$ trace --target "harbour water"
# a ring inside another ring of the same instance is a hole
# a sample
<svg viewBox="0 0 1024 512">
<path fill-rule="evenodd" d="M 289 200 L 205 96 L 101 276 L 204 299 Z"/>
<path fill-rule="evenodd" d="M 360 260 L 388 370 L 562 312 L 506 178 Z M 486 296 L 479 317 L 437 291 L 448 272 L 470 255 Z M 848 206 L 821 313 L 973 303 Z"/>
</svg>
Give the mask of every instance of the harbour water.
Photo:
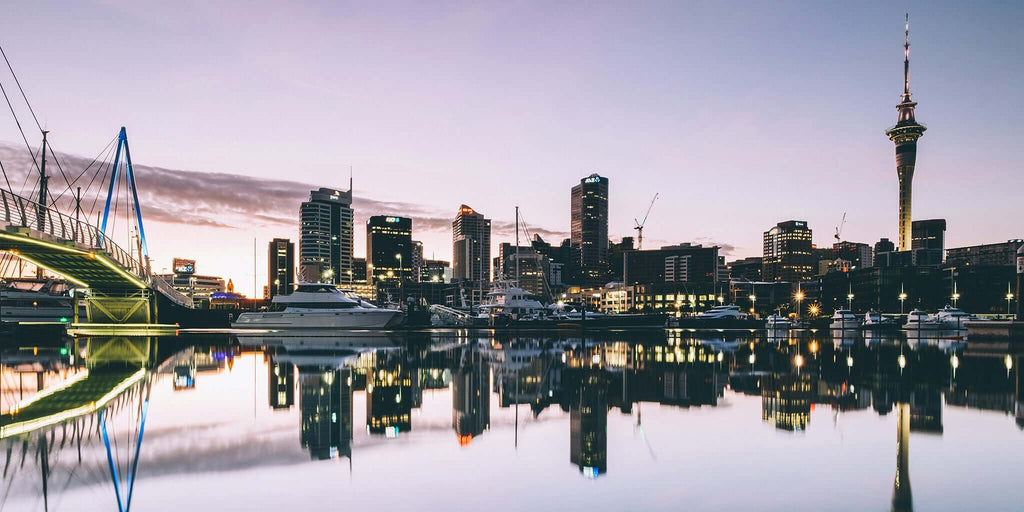
<svg viewBox="0 0 1024 512">
<path fill-rule="evenodd" d="M 636 333 L 446 331 L 338 336 L 292 336 L 191 333 L 157 337 L 85 336 L 54 341 L 19 339 L 4 342 L 2 406 L 40 420 L 60 409 L 37 410 L 62 395 L 59 391 L 28 405 L 39 383 L 45 391 L 93 381 L 97 397 L 63 421 L 11 434 L 20 416 L 4 416 L 0 510 L 119 511 L 118 499 L 135 510 L 312 510 L 316 509 L 451 510 L 1019 510 L 1024 509 L 1017 469 L 1024 455 L 1024 400 L 1020 368 L 1024 361 L 1016 345 L 843 337 L 804 331 L 769 338 L 762 332 L 659 331 Z M 54 402 L 72 410 L 81 397 L 66 396 Z"/>
</svg>

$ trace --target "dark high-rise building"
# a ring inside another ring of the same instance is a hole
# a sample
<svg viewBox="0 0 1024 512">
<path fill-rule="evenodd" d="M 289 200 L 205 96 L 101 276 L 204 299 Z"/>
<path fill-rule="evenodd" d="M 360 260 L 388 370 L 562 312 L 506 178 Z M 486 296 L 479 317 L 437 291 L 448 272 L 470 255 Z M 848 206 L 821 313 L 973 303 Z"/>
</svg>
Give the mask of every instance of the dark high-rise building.
<svg viewBox="0 0 1024 512">
<path fill-rule="evenodd" d="M 490 367 L 483 359 L 482 354 L 477 350 L 472 350 L 467 359 L 452 377 L 452 394 L 453 398 L 452 425 L 461 446 L 467 444 L 474 438 L 489 429 L 490 416 L 489 412 L 490 406 Z"/>
<path fill-rule="evenodd" d="M 812 231 L 805 221 L 791 220 L 779 223 L 768 231 L 764 232 L 762 278 L 767 281 L 778 281 L 795 282 L 811 278 L 815 273 L 815 260 L 812 250 Z"/>
<path fill-rule="evenodd" d="M 899 181 L 899 251 L 905 251 L 912 249 L 912 182 L 915 168 L 917 140 L 923 135 L 926 127 L 915 120 L 915 108 L 917 103 L 912 101 L 909 89 L 909 22 L 908 20 L 905 36 L 904 89 L 898 109 L 898 121 L 896 125 L 886 130 L 886 135 L 895 143 L 897 173 Z"/>
<path fill-rule="evenodd" d="M 838 260 L 849 261 L 851 268 L 867 268 L 873 265 L 873 248 L 867 244 L 854 242 L 842 241 L 833 244 L 833 260 Z"/>
<path fill-rule="evenodd" d="M 875 244 L 873 250 L 873 260 L 877 258 L 879 254 L 894 252 L 896 248 L 894 243 L 887 238 L 882 238 L 877 242 Z"/>
<path fill-rule="evenodd" d="M 761 281 L 762 277 L 762 272 L 763 258 L 759 257 L 750 257 L 734 261 L 728 264 L 729 278 L 734 280 L 751 281 Z"/>
<path fill-rule="evenodd" d="M 912 238 L 911 249 L 930 249 L 944 251 L 944 236 L 946 229 L 946 223 L 945 219 L 930 219 L 928 220 L 920 220 L 912 222 Z"/>
<path fill-rule="evenodd" d="M 300 280 L 307 282 L 327 282 L 337 284 L 344 282 L 351 268 L 353 248 L 353 224 L 352 191 L 350 182 L 350 189 L 346 192 L 327 188 L 311 191 L 310 200 L 303 203 L 300 208 L 301 225 L 300 230 Z"/>
<path fill-rule="evenodd" d="M 423 246 L 422 242 L 413 240 L 412 245 L 411 266 L 413 275 L 408 280 L 420 282 L 423 271 L 423 268 L 425 263 L 423 251 Z"/>
<path fill-rule="evenodd" d="M 367 222 L 367 236 L 366 255 L 368 282 L 373 283 L 383 280 L 394 279 L 415 280 L 412 270 L 413 261 L 412 222 L 411 218 L 393 216 L 371 216 Z"/>
<path fill-rule="evenodd" d="M 573 187 L 571 191 L 571 243 L 578 262 L 580 275 L 579 284 L 592 285 L 605 284 L 608 264 L 608 195 L 609 179 L 595 173 L 580 180 L 579 184 Z"/>
<path fill-rule="evenodd" d="M 465 204 L 461 205 L 453 222 L 453 279 L 458 280 L 485 283 L 489 282 L 491 278 L 490 267 L 491 221 Z"/>
<path fill-rule="evenodd" d="M 425 259 L 420 272 L 420 282 L 447 282 L 446 274 L 450 271 L 450 262 L 441 260 Z"/>
<path fill-rule="evenodd" d="M 321 460 L 334 458 L 338 456 L 351 456 L 351 445 L 353 430 L 351 370 L 347 369 L 341 370 L 332 365 L 304 365 L 299 367 L 301 424 L 300 438 L 302 446 L 309 450 L 311 458 Z"/>
<path fill-rule="evenodd" d="M 946 264 L 952 266 L 989 265 L 1014 265 L 1017 250 L 1024 245 L 1024 240 L 1014 239 L 1004 243 L 986 244 L 974 246 L 951 248 L 946 251 Z"/>
<path fill-rule="evenodd" d="M 367 262 L 365 258 L 353 258 L 352 263 L 352 273 L 350 282 L 363 283 L 367 283 Z"/>
<path fill-rule="evenodd" d="M 275 238 L 269 243 L 268 252 L 268 288 L 267 299 L 271 299 L 277 295 L 286 295 L 291 293 L 294 288 L 295 280 L 294 244 L 289 239 Z"/>
</svg>

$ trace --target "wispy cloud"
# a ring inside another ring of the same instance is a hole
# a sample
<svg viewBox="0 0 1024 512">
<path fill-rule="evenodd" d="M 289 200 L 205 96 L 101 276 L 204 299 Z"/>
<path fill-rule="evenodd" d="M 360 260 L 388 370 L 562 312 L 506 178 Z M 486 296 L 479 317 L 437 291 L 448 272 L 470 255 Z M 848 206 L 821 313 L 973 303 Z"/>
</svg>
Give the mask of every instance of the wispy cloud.
<svg viewBox="0 0 1024 512">
<path fill-rule="evenodd" d="M 134 168 L 145 219 L 156 222 L 229 229 L 244 226 L 296 226 L 299 205 L 308 198 L 310 190 L 320 187 L 301 182 L 260 178 L 231 173 L 190 171 L 135 164 Z M 364 222 L 369 215 L 399 215 L 412 217 L 416 231 L 445 232 L 450 230 L 455 211 L 442 211 L 432 207 L 404 202 L 382 201 L 356 195 L 353 200 L 357 223 Z M 34 177 L 26 180 L 26 176 L 35 172 L 29 152 L 23 147 L 0 142 L 0 156 L 15 192 L 28 197 L 35 182 Z M 95 218 L 97 210 L 102 210 L 106 192 L 103 176 L 108 164 L 94 180 L 95 166 L 72 186 L 83 188 L 83 208 L 88 218 Z M 67 183 L 56 168 L 50 178 L 50 190 L 62 211 L 70 211 L 72 202 Z M 57 155 L 64 171 L 72 182 L 90 164 L 91 159 L 62 153 Z M 495 236 L 514 235 L 514 223 L 501 221 L 491 224 Z M 557 239 L 566 236 L 565 232 L 532 227 L 530 232 Z M 126 210 L 121 208 L 119 216 L 123 218 Z"/>
</svg>

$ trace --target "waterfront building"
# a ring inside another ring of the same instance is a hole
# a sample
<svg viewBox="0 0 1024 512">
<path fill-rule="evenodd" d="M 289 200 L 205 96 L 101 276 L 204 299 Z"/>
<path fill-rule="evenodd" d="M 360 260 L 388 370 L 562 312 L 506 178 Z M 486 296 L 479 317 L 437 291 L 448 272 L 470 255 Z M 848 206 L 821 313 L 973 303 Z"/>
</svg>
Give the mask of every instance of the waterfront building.
<svg viewBox="0 0 1024 512">
<path fill-rule="evenodd" d="M 447 283 L 451 281 L 452 275 L 451 265 L 448 261 L 429 259 L 424 260 L 420 273 L 420 281 L 425 282 L 436 282 Z"/>
<path fill-rule="evenodd" d="M 623 237 L 619 243 L 609 243 L 608 256 L 609 263 L 608 268 L 607 281 L 614 282 L 623 280 L 624 272 L 624 256 L 626 252 L 635 250 L 634 241 L 634 237 Z"/>
<path fill-rule="evenodd" d="M 730 280 L 762 281 L 762 272 L 763 258 L 759 257 L 749 257 L 738 260 L 732 262 L 727 265 L 728 269 L 728 276 Z"/>
<path fill-rule="evenodd" d="M 946 251 L 946 264 L 950 266 L 991 265 L 1014 265 L 1017 250 L 1024 245 L 1024 239 L 1012 239 L 1002 243 L 984 244 L 980 245 L 951 248 Z"/>
<path fill-rule="evenodd" d="M 924 220 L 912 221 L 912 244 L 911 249 L 930 249 L 944 252 L 944 237 L 946 229 L 946 223 L 945 219 L 930 219 Z"/>
<path fill-rule="evenodd" d="M 550 290 L 545 278 L 547 270 L 550 266 L 549 260 L 529 246 L 521 246 L 517 249 L 513 244 L 501 243 L 498 249 L 498 254 L 493 261 L 494 274 L 496 278 L 507 280 L 517 281 L 519 286 L 531 294 L 538 297 L 550 297 Z"/>
<path fill-rule="evenodd" d="M 787 374 L 767 375 L 762 380 L 762 421 L 772 424 L 779 430 L 794 431 L 806 430 L 810 417 L 812 390 L 812 376 L 804 372 L 799 374 Z"/>
<path fill-rule="evenodd" d="M 634 309 L 634 286 L 625 284 L 620 282 L 610 282 L 605 285 L 601 293 L 601 300 L 599 310 L 604 313 L 625 313 Z"/>
<path fill-rule="evenodd" d="M 864 268 L 873 266 L 873 248 L 869 244 L 844 241 L 833 244 L 833 260 L 844 260 L 849 263 L 849 267 L 856 268 Z"/>
<path fill-rule="evenodd" d="M 904 89 L 898 109 L 898 120 L 897 124 L 886 130 L 886 134 L 895 144 L 896 165 L 899 182 L 899 251 L 905 251 L 912 249 L 912 182 L 915 170 L 917 142 L 927 128 L 915 120 L 915 108 L 917 103 L 912 101 L 909 86 L 909 21 L 905 36 Z"/>
<path fill-rule="evenodd" d="M 632 306 L 637 310 L 643 312 L 686 313 L 698 313 L 722 304 L 719 298 L 725 299 L 726 285 L 709 281 L 690 283 L 678 282 L 670 282 L 635 284 L 630 286 L 632 290 Z"/>
<path fill-rule="evenodd" d="M 874 244 L 873 251 L 873 266 L 878 264 L 874 261 L 878 259 L 880 254 L 889 253 L 894 252 L 896 248 L 894 243 L 887 238 L 882 238 Z"/>
<path fill-rule="evenodd" d="M 371 216 L 367 221 L 366 231 L 367 235 L 366 254 L 368 282 L 372 284 L 382 280 L 416 280 L 413 271 L 412 218 L 393 216 Z"/>
<path fill-rule="evenodd" d="M 286 295 L 291 293 L 295 285 L 295 277 L 294 244 L 289 239 L 275 238 L 268 243 L 268 279 L 266 299 L 270 300 L 277 295 Z"/>
<path fill-rule="evenodd" d="M 367 262 L 366 258 L 352 258 L 352 267 L 349 282 L 346 284 L 360 283 L 367 284 Z"/>
<path fill-rule="evenodd" d="M 224 293 L 226 288 L 224 279 L 217 276 L 201 275 L 196 273 L 196 264 L 195 260 L 179 258 L 174 258 L 172 262 L 173 274 L 159 274 L 155 276 L 161 278 L 176 290 L 190 297 L 196 308 L 205 309 L 210 307 L 212 293 Z"/>
<path fill-rule="evenodd" d="M 353 226 L 352 189 L 350 180 L 350 188 L 347 192 L 326 188 L 311 191 L 309 200 L 300 205 L 300 280 L 304 282 L 325 282 L 337 284 L 342 283 L 351 270 L 353 251 Z"/>
<path fill-rule="evenodd" d="M 579 184 L 571 189 L 571 244 L 579 270 L 579 285 L 601 285 L 606 281 L 608 266 L 608 205 L 609 179 L 595 173 L 581 179 Z"/>
<path fill-rule="evenodd" d="M 453 280 L 466 281 L 471 294 L 466 298 L 472 304 L 478 304 L 486 293 L 491 279 L 490 265 L 491 239 L 491 221 L 482 214 L 464 204 L 461 205 L 453 222 Z"/>
<path fill-rule="evenodd" d="M 665 246 L 658 249 L 629 251 L 624 254 L 624 283 L 629 284 L 680 283 L 716 283 L 726 276 L 719 276 L 719 246 L 707 247 L 685 243 L 672 246 Z"/>
<path fill-rule="evenodd" d="M 411 257 L 412 276 L 408 280 L 415 281 L 420 281 L 423 272 L 424 260 L 423 244 L 420 241 L 412 240 Z"/>
<path fill-rule="evenodd" d="M 762 278 L 766 281 L 780 281 L 795 282 L 811 278 L 815 271 L 815 260 L 812 250 L 812 231 L 805 221 L 791 220 L 779 223 L 763 234 L 763 247 Z"/>
</svg>

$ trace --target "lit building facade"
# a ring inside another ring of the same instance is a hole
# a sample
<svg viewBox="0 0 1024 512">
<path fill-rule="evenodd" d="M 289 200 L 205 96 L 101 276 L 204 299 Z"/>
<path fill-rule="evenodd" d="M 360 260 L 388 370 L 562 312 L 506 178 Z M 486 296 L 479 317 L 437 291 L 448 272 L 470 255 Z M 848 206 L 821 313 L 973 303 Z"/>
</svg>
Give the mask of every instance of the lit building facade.
<svg viewBox="0 0 1024 512">
<path fill-rule="evenodd" d="M 311 192 L 309 201 L 303 202 L 300 207 L 300 279 L 305 282 L 325 282 L 337 284 L 345 282 L 352 269 L 353 239 L 353 224 L 352 193 L 351 185 L 349 191 L 345 192 L 328 188 L 321 188 Z"/>
<path fill-rule="evenodd" d="M 452 426 L 461 445 L 468 444 L 473 438 L 481 435 L 489 429 L 490 423 L 490 367 L 484 360 L 482 354 L 477 350 L 472 350 L 462 365 L 456 371 L 452 378 Z"/>
<path fill-rule="evenodd" d="M 268 279 L 266 299 L 271 299 L 277 295 L 286 295 L 291 293 L 295 286 L 295 278 L 294 243 L 287 239 L 275 238 L 268 243 Z"/>
<path fill-rule="evenodd" d="M 188 260 L 180 258 L 174 258 L 173 263 L 174 274 L 159 274 L 155 276 L 161 278 L 176 290 L 190 297 L 195 307 L 203 309 L 209 308 L 211 303 L 211 296 L 216 293 L 224 293 L 226 289 L 224 278 L 213 276 L 195 274 L 195 260 Z"/>
<path fill-rule="evenodd" d="M 606 279 L 608 268 L 608 205 L 609 179 L 595 173 L 580 180 L 579 184 L 571 189 L 571 227 L 570 240 L 580 275 L 578 284 L 587 285 L 603 285 Z"/>
<path fill-rule="evenodd" d="M 1024 245 L 1024 239 L 1013 239 L 1003 243 L 987 244 L 954 248 L 946 250 L 946 264 L 950 266 L 993 265 L 1014 265 L 1017 250 Z"/>
<path fill-rule="evenodd" d="M 792 220 L 779 223 L 774 227 L 764 233 L 763 240 L 762 278 L 766 281 L 781 281 L 792 282 L 809 279 L 815 275 L 815 260 L 812 250 L 812 231 L 805 221 Z"/>
<path fill-rule="evenodd" d="M 387 216 L 371 216 L 367 222 L 367 243 L 366 247 L 367 275 L 369 283 L 375 283 L 382 280 L 416 280 L 413 271 L 413 260 L 412 219 L 407 217 Z"/>
<path fill-rule="evenodd" d="M 653 250 L 628 251 L 624 253 L 624 282 L 628 284 L 681 283 L 712 283 L 724 280 L 725 276 L 719 276 L 719 248 L 715 246 L 707 247 L 686 243 Z"/>
<path fill-rule="evenodd" d="M 312 459 L 320 460 L 331 459 L 341 456 L 350 457 L 353 432 L 351 369 L 339 369 L 332 365 L 310 365 L 299 366 L 300 406 L 301 418 L 300 439 L 301 445 L 308 450 Z"/>
</svg>

